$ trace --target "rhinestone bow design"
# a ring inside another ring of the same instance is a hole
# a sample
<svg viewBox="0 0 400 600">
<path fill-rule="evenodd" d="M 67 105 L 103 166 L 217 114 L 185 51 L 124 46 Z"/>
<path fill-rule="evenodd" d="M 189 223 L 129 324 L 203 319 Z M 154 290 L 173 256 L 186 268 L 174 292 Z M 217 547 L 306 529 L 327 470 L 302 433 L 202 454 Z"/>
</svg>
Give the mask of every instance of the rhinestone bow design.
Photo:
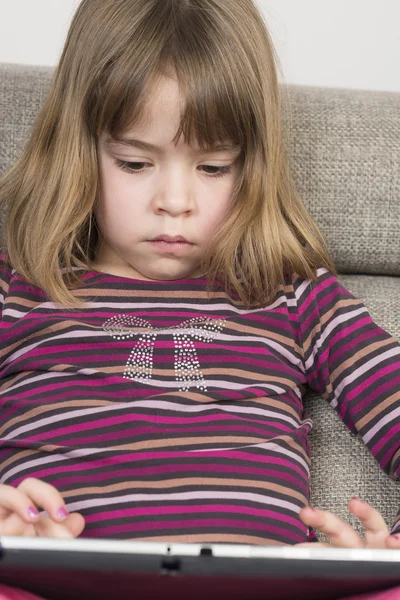
<svg viewBox="0 0 400 600">
<path fill-rule="evenodd" d="M 194 340 L 202 341 L 209 343 L 217 338 L 225 325 L 224 319 L 212 319 L 208 317 L 196 317 L 183 322 L 177 326 L 157 328 L 153 327 L 150 322 L 144 319 L 123 314 L 109 319 L 103 324 L 103 329 L 112 335 L 114 339 L 122 340 L 132 338 L 139 335 L 138 342 L 132 350 L 129 357 L 123 374 L 124 378 L 136 380 L 141 383 L 148 384 L 152 378 L 154 346 L 158 335 L 172 333 L 175 347 L 174 355 L 175 357 L 174 364 L 175 378 L 178 383 L 184 383 L 178 391 L 188 391 L 190 387 L 196 387 L 203 391 L 207 391 L 206 383 L 201 371 Z M 142 328 L 148 329 L 145 333 Z"/>
</svg>

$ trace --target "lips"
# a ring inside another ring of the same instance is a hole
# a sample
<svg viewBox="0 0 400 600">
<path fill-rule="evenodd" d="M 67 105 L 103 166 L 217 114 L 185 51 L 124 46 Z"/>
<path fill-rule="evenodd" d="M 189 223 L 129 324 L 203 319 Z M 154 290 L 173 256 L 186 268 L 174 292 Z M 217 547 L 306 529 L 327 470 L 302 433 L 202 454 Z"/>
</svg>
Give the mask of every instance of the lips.
<svg viewBox="0 0 400 600">
<path fill-rule="evenodd" d="M 171 243 L 191 243 L 187 240 L 182 236 L 176 236 L 174 237 L 166 235 L 161 235 L 149 241 L 163 241 Z"/>
</svg>

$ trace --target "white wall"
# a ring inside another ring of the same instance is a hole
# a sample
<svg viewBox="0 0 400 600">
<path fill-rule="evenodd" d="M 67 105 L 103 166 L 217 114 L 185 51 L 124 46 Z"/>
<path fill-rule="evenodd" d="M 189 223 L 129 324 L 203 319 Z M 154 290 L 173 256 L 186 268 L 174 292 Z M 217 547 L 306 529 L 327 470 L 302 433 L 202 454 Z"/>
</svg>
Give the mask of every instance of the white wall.
<svg viewBox="0 0 400 600">
<path fill-rule="evenodd" d="M 311 85 L 400 91 L 400 0 L 256 0 L 264 15 L 280 57 L 284 80 L 288 83 L 298 83 Z M 57 63 L 72 16 L 81 0 L 0 0 L 0 62 L 53 65 Z"/>
</svg>

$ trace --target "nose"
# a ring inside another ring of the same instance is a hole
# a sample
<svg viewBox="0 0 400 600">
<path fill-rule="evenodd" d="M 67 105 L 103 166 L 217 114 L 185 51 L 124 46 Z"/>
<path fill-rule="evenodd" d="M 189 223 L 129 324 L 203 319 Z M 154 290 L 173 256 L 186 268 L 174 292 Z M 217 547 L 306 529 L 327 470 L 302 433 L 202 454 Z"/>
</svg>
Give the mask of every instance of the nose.
<svg viewBox="0 0 400 600">
<path fill-rule="evenodd" d="M 184 174 L 182 169 L 176 169 L 175 171 L 166 175 L 162 180 L 155 203 L 157 213 L 167 212 L 173 216 L 178 216 L 182 214 L 189 214 L 193 213 L 195 206 L 193 187 L 190 180 L 190 176 Z"/>
</svg>

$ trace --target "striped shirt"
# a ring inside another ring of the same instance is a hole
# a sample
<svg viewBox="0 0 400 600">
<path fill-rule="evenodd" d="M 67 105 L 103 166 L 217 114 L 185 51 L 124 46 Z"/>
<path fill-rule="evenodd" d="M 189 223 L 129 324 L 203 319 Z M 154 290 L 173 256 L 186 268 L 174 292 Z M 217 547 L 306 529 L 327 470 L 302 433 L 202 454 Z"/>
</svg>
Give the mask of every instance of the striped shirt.
<svg viewBox="0 0 400 600">
<path fill-rule="evenodd" d="M 253 544 L 293 544 L 316 540 L 315 532 L 300 521 L 299 510 L 310 502 L 310 458 L 308 437 L 313 421 L 304 413 L 302 399 L 308 386 L 319 393 L 334 407 L 349 429 L 360 437 L 390 477 L 399 478 L 400 343 L 372 321 L 367 308 L 324 268 L 318 268 L 316 284 L 293 273 L 279 287 L 272 303 L 254 310 L 231 298 L 217 284 L 208 296 L 204 277 L 170 281 L 146 281 L 92 271 L 83 271 L 83 284 L 75 294 L 86 302 L 84 309 L 64 309 L 2 262 L 0 273 L 0 483 L 17 486 L 27 477 L 40 478 L 60 490 L 69 511 L 82 513 L 87 523 L 81 537 L 160 541 Z"/>
</svg>

